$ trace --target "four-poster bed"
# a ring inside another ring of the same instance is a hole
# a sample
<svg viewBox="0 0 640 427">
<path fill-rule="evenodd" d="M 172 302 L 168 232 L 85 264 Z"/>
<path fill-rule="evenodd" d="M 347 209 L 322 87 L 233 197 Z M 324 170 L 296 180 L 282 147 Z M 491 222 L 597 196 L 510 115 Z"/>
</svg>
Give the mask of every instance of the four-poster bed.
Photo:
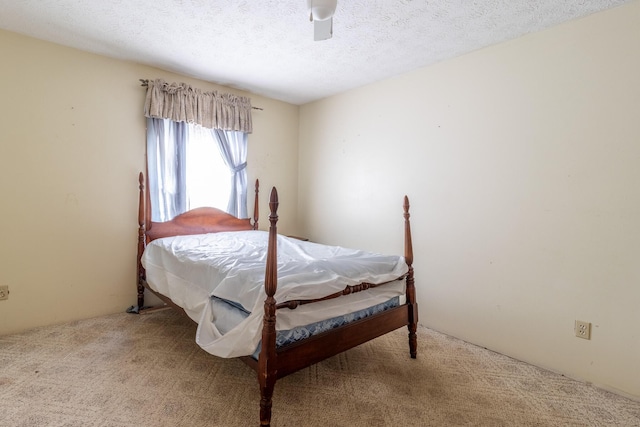
<svg viewBox="0 0 640 427">
<path fill-rule="evenodd" d="M 413 271 L 413 258 L 408 197 L 404 197 L 405 257 L 391 257 L 289 239 L 277 234 L 278 193 L 274 187 L 270 193 L 269 233 L 258 230 L 258 180 L 256 184 L 253 224 L 250 219 L 240 219 L 213 208 L 198 208 L 180 215 L 167 222 L 151 221 L 151 209 L 144 175 L 139 173 L 139 229 L 137 258 L 138 280 L 138 307 L 144 307 L 144 288 L 149 290 L 169 305 L 181 311 L 198 323 L 197 341 L 205 350 L 223 357 L 239 357 L 257 372 L 260 391 L 260 426 L 270 426 L 273 390 L 276 380 L 311 365 L 404 326 L 408 327 L 410 357 L 415 358 L 417 351 L 416 332 L 418 317 Z M 189 275 L 201 269 L 189 256 L 194 253 L 196 258 L 211 258 L 211 265 L 219 262 L 217 257 L 193 252 L 190 245 L 194 238 L 198 242 L 196 246 L 236 257 L 231 264 L 220 267 L 228 275 L 205 293 Z M 186 264 L 175 267 L 185 275 L 177 280 L 174 271 L 164 274 L 155 267 L 159 260 L 174 256 Z M 239 276 L 241 283 L 231 283 L 227 289 L 241 289 L 237 300 L 224 291 L 229 276 Z M 220 326 L 225 320 L 224 310 L 240 313 L 238 319 L 232 326 Z M 189 303 L 198 299 L 185 294 L 187 287 L 208 300 Z M 283 324 L 293 325 L 295 339 L 288 339 Z M 385 272 L 373 271 L 368 258 L 373 256 L 371 264 L 385 265 Z M 350 277 L 339 277 L 342 266 L 354 274 Z M 338 315 L 315 322 L 321 316 L 335 311 Z M 248 300 L 245 295 L 256 294 L 256 288 L 261 296 Z M 305 255 L 304 261 L 298 261 L 292 253 Z M 262 277 L 252 283 L 253 272 Z M 186 252 L 171 253 L 187 246 Z M 238 329 L 239 339 L 231 339 Z M 311 255 L 318 255 L 319 260 L 311 259 Z M 317 281 L 323 286 L 310 286 Z"/>
</svg>

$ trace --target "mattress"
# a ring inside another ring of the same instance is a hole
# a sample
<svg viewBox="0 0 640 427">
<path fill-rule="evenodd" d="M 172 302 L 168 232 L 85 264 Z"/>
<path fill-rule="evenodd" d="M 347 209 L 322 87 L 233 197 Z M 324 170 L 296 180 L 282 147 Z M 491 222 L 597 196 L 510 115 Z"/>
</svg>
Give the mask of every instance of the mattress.
<svg viewBox="0 0 640 427">
<path fill-rule="evenodd" d="M 263 231 L 236 231 L 157 239 L 147 245 L 142 260 L 149 286 L 169 298 L 183 309 L 197 324 L 196 341 L 205 351 L 221 357 L 234 357 L 254 354 L 260 343 L 264 300 L 264 281 L 268 233 Z M 301 306 L 294 310 L 283 309 L 277 310 L 276 325 L 277 331 L 286 331 L 367 309 L 405 294 L 404 280 L 396 280 L 408 271 L 403 257 L 378 254 L 357 250 L 319 244 L 278 236 L 278 286 L 275 296 L 277 303 L 297 299 L 316 299 L 341 291 L 347 286 L 364 282 L 375 283 L 392 282 L 379 287 L 329 300 Z"/>
</svg>

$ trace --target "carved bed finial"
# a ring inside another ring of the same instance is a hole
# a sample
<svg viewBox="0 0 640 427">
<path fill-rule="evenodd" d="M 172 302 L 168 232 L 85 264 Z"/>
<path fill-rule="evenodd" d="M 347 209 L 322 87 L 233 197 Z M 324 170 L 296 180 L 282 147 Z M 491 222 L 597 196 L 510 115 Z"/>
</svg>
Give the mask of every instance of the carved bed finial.
<svg viewBox="0 0 640 427">
<path fill-rule="evenodd" d="M 278 216 L 277 211 L 279 203 L 277 190 L 273 186 L 270 196 L 269 206 L 270 210 L 269 220 L 270 222 L 268 246 L 266 271 L 265 276 L 265 290 L 267 297 L 272 297 L 275 293 L 277 286 L 277 226 Z"/>
<path fill-rule="evenodd" d="M 411 235 L 410 220 L 410 215 L 409 210 L 410 206 L 408 196 L 404 195 L 404 202 L 403 206 L 404 210 L 405 228 L 405 258 L 408 265 L 411 266 L 413 262 L 413 252 Z"/>
</svg>

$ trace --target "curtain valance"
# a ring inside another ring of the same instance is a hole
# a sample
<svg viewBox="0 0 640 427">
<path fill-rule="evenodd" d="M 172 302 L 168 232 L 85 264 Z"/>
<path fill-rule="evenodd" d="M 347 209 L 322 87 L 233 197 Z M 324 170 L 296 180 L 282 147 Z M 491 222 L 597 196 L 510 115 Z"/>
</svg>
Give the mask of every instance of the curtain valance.
<svg viewBox="0 0 640 427">
<path fill-rule="evenodd" d="M 248 133 L 252 133 L 251 102 L 250 98 L 216 91 L 210 91 L 206 92 L 183 83 L 166 83 L 163 79 L 147 80 L 147 91 L 144 111 L 145 117 L 169 119 L 173 121 L 199 124 L 205 128 L 238 131 Z"/>
</svg>

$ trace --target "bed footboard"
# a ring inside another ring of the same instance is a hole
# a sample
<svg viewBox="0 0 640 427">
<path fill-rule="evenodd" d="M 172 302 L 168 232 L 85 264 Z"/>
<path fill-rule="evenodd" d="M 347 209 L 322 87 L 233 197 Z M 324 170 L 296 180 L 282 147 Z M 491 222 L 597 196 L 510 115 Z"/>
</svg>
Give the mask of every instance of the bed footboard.
<svg viewBox="0 0 640 427">
<path fill-rule="evenodd" d="M 260 407 L 260 425 L 265 427 L 270 425 L 273 392 L 276 380 L 290 374 L 397 329 L 407 326 L 408 330 L 410 357 L 415 359 L 417 355 L 417 334 L 418 308 L 416 300 L 413 265 L 413 250 L 412 246 L 408 197 L 404 196 L 404 255 L 408 268 L 406 276 L 406 303 L 399 306 L 280 348 L 276 348 L 276 310 L 283 307 L 294 309 L 299 305 L 337 297 L 369 288 L 372 285 L 365 283 L 347 288 L 343 291 L 319 300 L 309 301 L 291 301 L 278 304 L 274 298 L 277 288 L 277 221 L 278 195 L 275 186 L 271 192 L 269 205 L 271 209 L 268 248 L 265 277 L 265 298 L 262 337 L 262 345 L 257 362 L 249 356 L 241 358 L 257 371 L 261 394 Z"/>
</svg>

